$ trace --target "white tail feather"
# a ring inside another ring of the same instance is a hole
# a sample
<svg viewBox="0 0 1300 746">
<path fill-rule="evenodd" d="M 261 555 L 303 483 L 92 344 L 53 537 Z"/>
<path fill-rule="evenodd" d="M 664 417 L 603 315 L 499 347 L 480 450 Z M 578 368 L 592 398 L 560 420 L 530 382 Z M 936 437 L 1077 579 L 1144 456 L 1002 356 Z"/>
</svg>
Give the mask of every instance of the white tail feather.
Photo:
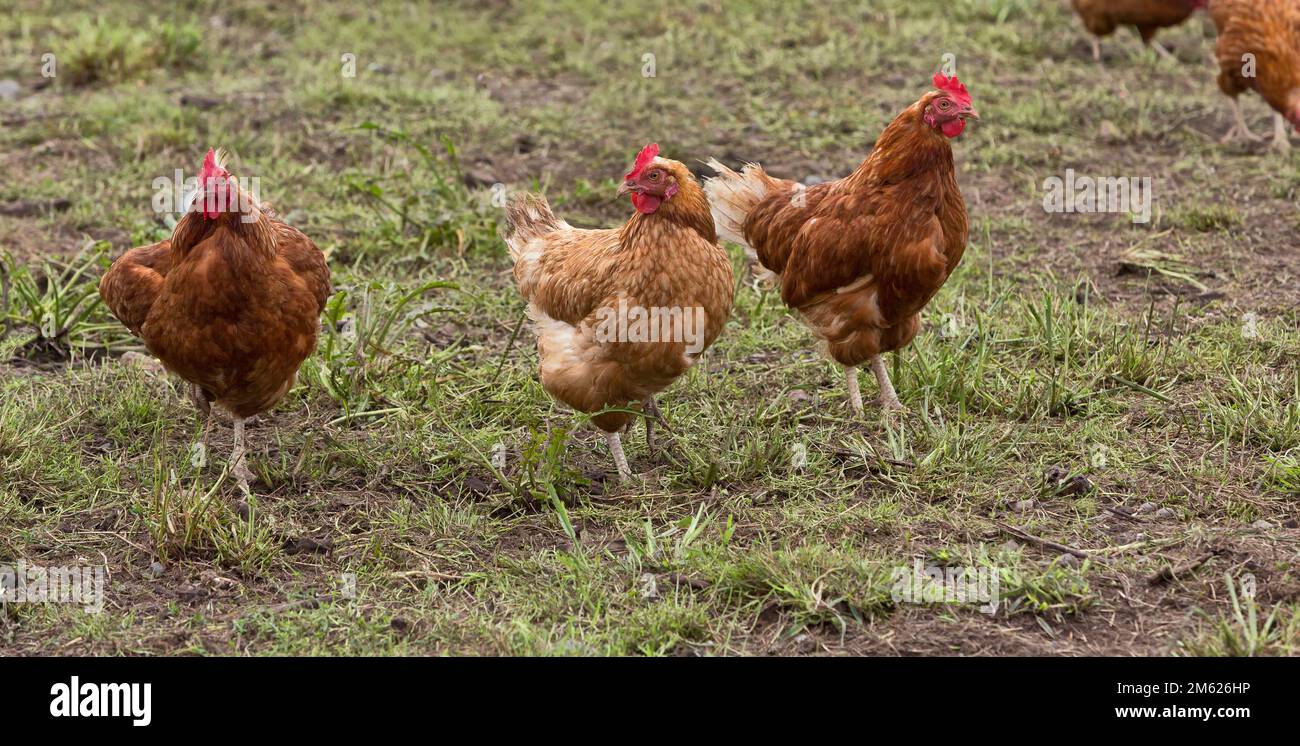
<svg viewBox="0 0 1300 746">
<path fill-rule="evenodd" d="M 769 182 L 761 168 L 755 164 L 746 164 L 739 174 L 712 158 L 705 164 L 717 173 L 715 177 L 705 180 L 704 189 L 709 200 L 717 231 L 722 238 L 744 246 L 752 254 L 752 249 L 744 238 L 743 224 L 750 211 L 767 196 Z"/>
</svg>

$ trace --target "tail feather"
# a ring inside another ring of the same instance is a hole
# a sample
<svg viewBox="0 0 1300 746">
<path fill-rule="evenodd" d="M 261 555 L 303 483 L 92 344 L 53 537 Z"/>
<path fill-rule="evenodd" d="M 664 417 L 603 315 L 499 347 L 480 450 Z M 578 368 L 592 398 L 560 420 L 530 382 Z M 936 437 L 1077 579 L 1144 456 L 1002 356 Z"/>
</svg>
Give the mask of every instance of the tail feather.
<svg viewBox="0 0 1300 746">
<path fill-rule="evenodd" d="M 528 256 L 530 244 L 535 240 L 550 233 L 570 228 L 566 222 L 556 217 L 544 196 L 528 193 L 516 194 L 506 206 L 505 224 L 501 234 L 509 249 L 513 261 L 517 262 Z"/>
<path fill-rule="evenodd" d="M 718 175 L 705 181 L 704 188 L 710 203 L 716 228 L 721 237 L 743 246 L 752 253 L 752 248 L 745 239 L 743 226 L 746 218 L 753 208 L 765 199 L 772 187 L 772 181 L 758 164 L 746 164 L 739 173 L 725 166 L 712 157 L 706 164 Z"/>
</svg>

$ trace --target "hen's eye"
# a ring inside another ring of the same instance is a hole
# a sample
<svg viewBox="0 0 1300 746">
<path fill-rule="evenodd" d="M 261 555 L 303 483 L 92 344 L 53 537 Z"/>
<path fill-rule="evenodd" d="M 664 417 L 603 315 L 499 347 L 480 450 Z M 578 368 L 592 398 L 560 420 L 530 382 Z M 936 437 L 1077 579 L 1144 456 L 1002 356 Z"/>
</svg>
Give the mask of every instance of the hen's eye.
<svg viewBox="0 0 1300 746">
<path fill-rule="evenodd" d="M 659 172 L 655 171 L 656 172 L 651 172 L 649 175 L 649 180 L 653 181 L 658 180 L 659 176 Z"/>
</svg>

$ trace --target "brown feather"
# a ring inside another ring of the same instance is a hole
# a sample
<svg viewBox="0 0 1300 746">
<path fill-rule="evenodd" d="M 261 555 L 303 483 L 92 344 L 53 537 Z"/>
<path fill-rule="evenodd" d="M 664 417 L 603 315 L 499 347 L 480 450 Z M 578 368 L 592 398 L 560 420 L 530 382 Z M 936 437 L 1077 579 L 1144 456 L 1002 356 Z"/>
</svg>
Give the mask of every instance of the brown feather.
<svg viewBox="0 0 1300 746">
<path fill-rule="evenodd" d="M 1215 50 L 1220 67 L 1218 83 L 1223 94 L 1234 97 L 1247 90 L 1255 90 L 1275 110 L 1286 115 L 1300 102 L 1300 0 L 1212 0 L 1209 12 L 1219 32 Z M 1255 56 L 1255 76 L 1246 78 L 1243 74 L 1245 53 Z"/>
<path fill-rule="evenodd" d="M 550 395 L 579 411 L 590 413 L 643 400 L 667 387 L 694 364 L 696 356 L 687 354 L 687 344 L 681 341 L 644 342 L 596 339 L 601 313 L 617 309 L 620 303 L 643 308 L 704 308 L 703 344 L 706 348 L 716 339 L 730 314 L 734 279 L 728 257 L 719 245 L 707 201 L 697 182 L 683 164 L 662 158 L 655 162 L 670 170 L 681 190 L 652 214 L 636 214 L 620 228 L 600 230 L 576 229 L 555 217 L 543 198 L 533 195 L 517 196 L 508 207 L 504 237 L 515 260 L 514 274 L 518 286 L 529 307 L 537 332 L 541 382 Z M 592 418 L 598 427 L 611 433 L 627 425 L 631 415 L 617 411 Z"/>
<path fill-rule="evenodd" d="M 949 140 L 922 121 L 923 110 L 938 93 L 931 92 L 899 115 L 882 133 L 875 148 L 854 173 L 845 178 L 803 189 L 790 182 L 766 177 L 767 195 L 748 212 L 743 224 L 744 238 L 764 267 L 778 275 L 782 297 L 827 344 L 830 355 L 844 366 L 855 366 L 880 353 L 904 347 L 919 330 L 919 311 L 930 301 L 960 260 L 967 242 L 967 213 L 956 180 Z"/>
<path fill-rule="evenodd" d="M 182 218 L 169 241 L 130 250 L 117 260 L 101 280 L 100 292 L 107 306 L 168 368 L 195 385 L 237 417 L 247 417 L 269 410 L 292 386 L 299 366 L 315 348 L 320 314 L 330 293 L 329 271 L 321 251 L 302 233 L 254 207 L 251 221 L 241 220 L 241 213 L 227 213 L 212 221 L 193 211 Z"/>
<path fill-rule="evenodd" d="M 1179 25 L 1195 12 L 1195 6 L 1192 0 L 1072 0 L 1072 4 L 1087 30 L 1097 36 L 1109 36 L 1120 26 L 1135 26 L 1145 44 L 1149 43 L 1159 29 Z"/>
</svg>

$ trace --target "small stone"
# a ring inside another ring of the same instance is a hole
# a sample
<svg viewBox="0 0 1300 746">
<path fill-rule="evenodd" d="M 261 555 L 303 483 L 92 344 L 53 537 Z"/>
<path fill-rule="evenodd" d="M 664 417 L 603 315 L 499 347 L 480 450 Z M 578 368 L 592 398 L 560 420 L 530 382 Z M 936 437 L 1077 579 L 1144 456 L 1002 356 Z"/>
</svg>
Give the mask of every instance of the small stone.
<svg viewBox="0 0 1300 746">
<path fill-rule="evenodd" d="M 119 358 L 123 364 L 134 367 L 151 374 L 163 374 L 164 368 L 160 361 L 150 356 L 132 351 L 127 351 Z"/>
<path fill-rule="evenodd" d="M 496 175 L 486 169 L 480 168 L 471 168 L 463 174 L 463 182 L 469 188 L 474 189 L 491 187 L 500 182 Z"/>
<path fill-rule="evenodd" d="M 1057 465 L 1053 465 L 1046 468 L 1043 475 L 1044 482 L 1048 488 L 1056 488 L 1069 474 L 1061 467 Z"/>
<path fill-rule="evenodd" d="M 1155 518 L 1165 520 L 1176 519 L 1176 512 L 1169 508 L 1162 508 L 1155 512 Z"/>
<path fill-rule="evenodd" d="M 816 641 L 806 634 L 800 634 L 793 639 L 798 652 L 806 654 L 814 652 L 817 646 Z"/>
<path fill-rule="evenodd" d="M 195 108 L 203 111 L 210 110 L 219 106 L 222 102 L 221 100 L 213 97 L 191 94 L 183 94 L 179 100 L 180 106 Z"/>
<path fill-rule="evenodd" d="M 1057 564 L 1072 568 L 1079 568 L 1079 559 L 1073 554 L 1067 552 L 1062 554 L 1056 559 Z"/>
<path fill-rule="evenodd" d="M 1015 512 L 1026 512 L 1035 508 L 1038 503 L 1034 498 L 1027 499 L 1018 501 L 1011 506 L 1011 509 Z"/>
<path fill-rule="evenodd" d="M 464 481 L 464 490 L 469 493 L 482 495 L 492 492 L 492 486 L 484 480 L 473 476 L 469 476 Z"/>
<path fill-rule="evenodd" d="M 176 590 L 176 595 L 180 600 L 190 602 L 202 600 L 209 596 L 208 590 L 204 588 L 192 585 L 183 585 Z"/>
<path fill-rule="evenodd" d="M 367 70 L 372 73 L 386 75 L 391 73 L 391 69 L 385 65 L 378 63 L 371 63 L 367 65 Z"/>
<path fill-rule="evenodd" d="M 786 394 L 787 398 L 793 402 L 802 403 L 807 403 L 812 401 L 812 397 L 806 392 L 800 389 L 793 389 Z"/>
<path fill-rule="evenodd" d="M 1251 528 L 1262 530 L 1269 530 L 1275 528 L 1274 524 L 1264 519 L 1260 519 L 1251 524 Z"/>
<path fill-rule="evenodd" d="M 166 567 L 160 562 L 154 562 L 149 567 L 147 571 L 150 576 L 155 577 L 160 577 L 165 573 Z"/>
<path fill-rule="evenodd" d="M 12 101 L 17 99 L 22 91 L 22 86 L 12 79 L 4 79 L 0 81 L 0 100 Z"/>
<path fill-rule="evenodd" d="M 1085 475 L 1076 475 L 1068 480 L 1061 486 L 1060 491 L 1061 495 L 1074 496 L 1082 496 L 1091 492 L 1094 488 L 1092 483 Z"/>
<path fill-rule="evenodd" d="M 1154 502 L 1145 502 L 1134 513 L 1140 515 L 1150 513 L 1156 511 L 1158 507 Z"/>
</svg>

